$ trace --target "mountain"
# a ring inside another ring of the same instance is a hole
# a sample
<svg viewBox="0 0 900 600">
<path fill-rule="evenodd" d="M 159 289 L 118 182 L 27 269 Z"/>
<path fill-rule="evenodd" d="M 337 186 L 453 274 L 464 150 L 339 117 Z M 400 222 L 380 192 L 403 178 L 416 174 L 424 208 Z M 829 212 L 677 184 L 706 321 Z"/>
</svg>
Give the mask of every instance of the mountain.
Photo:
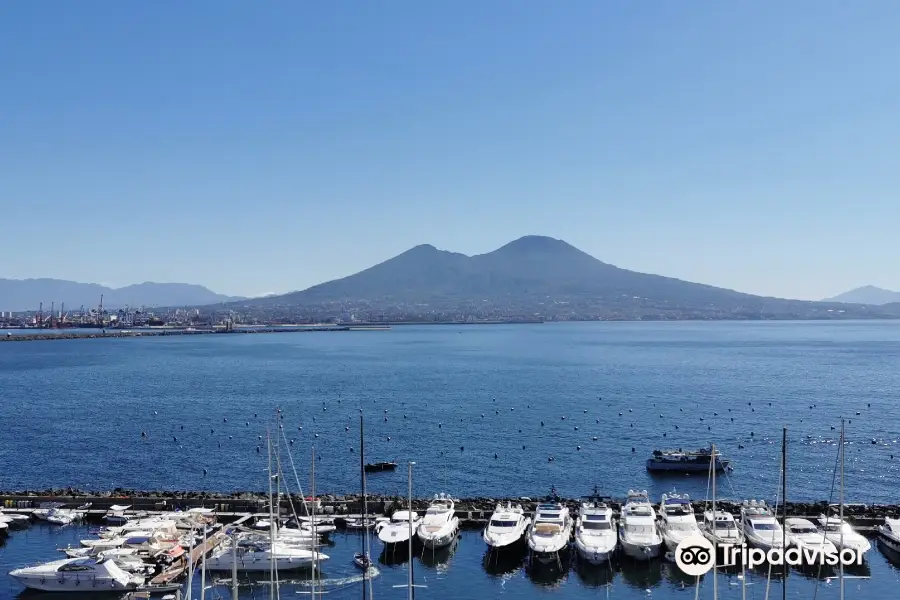
<svg viewBox="0 0 900 600">
<path fill-rule="evenodd" d="M 0 310 L 22 311 L 37 310 L 42 301 L 45 310 L 49 310 L 52 301 L 58 310 L 63 302 L 72 311 L 82 306 L 97 307 L 102 294 L 104 306 L 109 308 L 150 306 L 194 306 L 233 301 L 242 299 L 217 294 L 200 285 L 180 283 L 159 283 L 147 282 L 113 289 L 98 284 L 44 278 L 19 280 L 0 278 Z"/>
<path fill-rule="evenodd" d="M 828 302 L 834 302 L 878 305 L 886 305 L 892 303 L 900 302 L 900 292 L 897 292 L 873 286 L 863 286 L 838 295 L 823 301 Z"/>
<path fill-rule="evenodd" d="M 417 246 L 395 257 L 350 276 L 317 285 L 302 291 L 237 303 L 243 306 L 270 307 L 319 307 L 311 315 L 320 317 L 336 311 L 358 315 L 392 315 L 471 316 L 475 318 L 537 318 L 544 319 L 811 318 L 853 314 L 859 317 L 872 316 L 866 307 L 767 298 L 667 277 L 630 271 L 603 262 L 561 240 L 540 236 L 525 236 L 489 253 L 472 256 L 441 250 L 427 244 Z"/>
</svg>

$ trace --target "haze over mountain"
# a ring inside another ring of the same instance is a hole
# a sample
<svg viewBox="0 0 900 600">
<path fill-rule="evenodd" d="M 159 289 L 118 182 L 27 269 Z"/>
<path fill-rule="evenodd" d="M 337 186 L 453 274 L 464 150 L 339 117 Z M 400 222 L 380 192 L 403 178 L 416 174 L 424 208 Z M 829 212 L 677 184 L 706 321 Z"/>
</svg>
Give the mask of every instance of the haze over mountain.
<svg viewBox="0 0 900 600">
<path fill-rule="evenodd" d="M 489 253 L 472 256 L 437 249 L 427 244 L 417 246 L 395 257 L 353 275 L 287 294 L 240 302 L 246 306 L 302 306 L 332 304 L 425 305 L 437 312 L 452 308 L 478 311 L 480 306 L 491 306 L 494 314 L 512 311 L 537 318 L 646 318 L 810 318 L 810 314 L 846 311 L 847 305 L 768 298 L 657 275 L 634 272 L 605 263 L 560 240 L 532 235 L 515 240 Z M 859 316 L 870 316 L 865 307 L 854 307 Z"/>
<path fill-rule="evenodd" d="M 900 302 L 900 292 L 897 292 L 869 285 L 863 286 L 824 300 L 826 302 L 835 302 L 878 305 L 886 305 L 891 303 Z"/>
<path fill-rule="evenodd" d="M 63 302 L 69 310 L 77 310 L 81 306 L 96 308 L 103 294 L 104 307 L 119 308 L 127 305 L 134 308 L 157 306 L 192 306 L 231 301 L 242 299 L 218 294 L 201 285 L 181 283 L 161 283 L 147 282 L 114 288 L 92 283 L 81 283 L 72 281 L 46 278 L 20 280 L 12 279 L 0 279 L 0 310 L 7 311 L 37 310 L 42 301 L 46 311 L 50 311 L 51 301 L 58 310 Z"/>
</svg>

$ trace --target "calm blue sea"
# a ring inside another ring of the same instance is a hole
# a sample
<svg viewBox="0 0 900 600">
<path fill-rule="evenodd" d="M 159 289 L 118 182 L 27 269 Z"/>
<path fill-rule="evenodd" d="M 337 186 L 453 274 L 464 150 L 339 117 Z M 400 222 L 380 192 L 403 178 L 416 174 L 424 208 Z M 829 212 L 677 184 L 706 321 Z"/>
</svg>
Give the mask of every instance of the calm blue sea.
<svg viewBox="0 0 900 600">
<path fill-rule="evenodd" d="M 650 477 L 643 466 L 648 454 L 657 447 L 696 447 L 715 441 L 733 462 L 736 470 L 719 484 L 720 497 L 774 499 L 778 488 L 782 427 L 788 426 L 789 500 L 818 500 L 831 498 L 840 417 L 847 418 L 847 502 L 900 503 L 900 416 L 900 322 L 673 323 L 587 323 L 501 326 L 398 326 L 389 331 L 294 333 L 0 343 L 0 489 L 33 489 L 50 487 L 237 490 L 266 488 L 266 427 L 273 427 L 277 407 L 303 486 L 307 485 L 313 445 L 318 458 L 316 484 L 319 492 L 358 492 L 359 413 L 366 417 L 366 460 L 416 460 L 414 492 L 419 497 L 442 491 L 458 496 L 543 496 L 552 485 L 564 496 L 583 496 L 596 484 L 606 493 L 622 497 L 629 488 L 647 489 L 654 499 L 673 488 L 706 498 L 706 476 Z M 465 533 L 452 557 L 418 567 L 429 586 L 418 598 L 544 597 L 693 598 L 693 588 L 666 564 L 626 567 L 613 573 L 571 571 L 550 580 L 525 572 L 518 563 L 485 568 L 478 533 Z M 0 553 L 0 569 L 51 558 L 59 537 L 84 535 L 41 529 L 14 533 Z M 872 579 L 848 582 L 848 598 L 894 598 L 900 576 L 876 549 L 869 560 Z M 350 559 L 359 539 L 338 537 L 327 573 L 333 579 L 352 575 Z M 369 476 L 370 491 L 405 495 L 406 470 Z M 405 582 L 406 564 L 383 566 L 379 597 L 405 597 L 405 591 L 390 586 Z M 792 598 L 813 598 L 815 579 L 790 577 Z M 817 598 L 838 598 L 834 581 L 822 580 Z M 739 581 L 723 579 L 723 597 L 740 598 Z M 749 586 L 748 598 L 764 598 L 765 579 Z M 329 595 L 333 598 L 359 597 L 358 585 Z M 8 596 L 20 592 L 11 581 Z M 705 583 L 700 597 L 712 597 Z"/>
</svg>

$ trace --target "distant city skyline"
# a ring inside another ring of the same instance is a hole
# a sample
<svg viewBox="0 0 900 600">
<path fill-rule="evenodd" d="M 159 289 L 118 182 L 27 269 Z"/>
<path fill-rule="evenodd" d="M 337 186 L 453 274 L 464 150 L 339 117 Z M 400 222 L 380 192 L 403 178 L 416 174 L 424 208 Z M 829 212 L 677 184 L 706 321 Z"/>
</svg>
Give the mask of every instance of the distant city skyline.
<svg viewBox="0 0 900 600">
<path fill-rule="evenodd" d="M 360 271 L 422 243 L 469 255 L 485 253 L 528 233 L 555 237 L 615 266 L 766 296 L 818 300 L 866 285 L 900 291 L 897 194 L 900 82 L 893 76 L 900 4 L 865 1 L 825 5 L 805 0 L 789 3 L 602 3 L 586 0 L 560 4 L 505 0 L 479 5 L 431 4 L 402 0 L 385 5 L 273 2 L 262 5 L 234 1 L 139 4 L 88 0 L 46 8 L 37 3 L 9 3 L 0 12 L 0 50 L 4 54 L 3 132 L 0 136 L 0 278 L 50 277 L 119 287 L 144 281 L 198 283 L 224 295 L 253 296 L 294 291 Z"/>
</svg>

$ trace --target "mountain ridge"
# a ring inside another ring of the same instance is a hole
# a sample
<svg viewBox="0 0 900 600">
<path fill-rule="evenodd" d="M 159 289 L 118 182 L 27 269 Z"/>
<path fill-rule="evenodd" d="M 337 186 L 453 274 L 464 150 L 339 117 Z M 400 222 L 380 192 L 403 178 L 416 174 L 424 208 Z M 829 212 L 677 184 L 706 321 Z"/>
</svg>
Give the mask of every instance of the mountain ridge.
<svg viewBox="0 0 900 600">
<path fill-rule="evenodd" d="M 564 241 L 531 234 L 512 241 L 492 251 L 468 256 L 423 243 L 354 274 L 282 295 L 230 304 L 266 307 L 317 307 L 309 313 L 321 316 L 337 310 L 355 315 L 392 314 L 452 315 L 479 318 L 508 318 L 515 313 L 519 318 L 568 319 L 803 318 L 849 316 L 867 318 L 884 313 L 893 318 L 893 310 L 873 312 L 870 308 L 758 296 L 719 287 L 619 268 L 598 259 Z"/>
<path fill-rule="evenodd" d="M 114 288 L 95 283 L 87 283 L 51 278 L 9 279 L 0 277 L 0 311 L 36 311 L 42 302 L 46 311 L 52 303 L 59 309 L 64 302 L 70 309 L 75 309 L 82 305 L 93 308 L 99 304 L 102 294 L 104 306 L 111 308 L 150 306 L 193 306 L 238 301 L 245 299 L 218 294 L 199 284 L 145 282 Z"/>
<path fill-rule="evenodd" d="M 823 302 L 834 302 L 876 305 L 881 306 L 890 304 L 900 302 L 900 292 L 893 291 L 870 285 L 866 285 L 848 291 L 831 298 L 824 299 Z"/>
</svg>

